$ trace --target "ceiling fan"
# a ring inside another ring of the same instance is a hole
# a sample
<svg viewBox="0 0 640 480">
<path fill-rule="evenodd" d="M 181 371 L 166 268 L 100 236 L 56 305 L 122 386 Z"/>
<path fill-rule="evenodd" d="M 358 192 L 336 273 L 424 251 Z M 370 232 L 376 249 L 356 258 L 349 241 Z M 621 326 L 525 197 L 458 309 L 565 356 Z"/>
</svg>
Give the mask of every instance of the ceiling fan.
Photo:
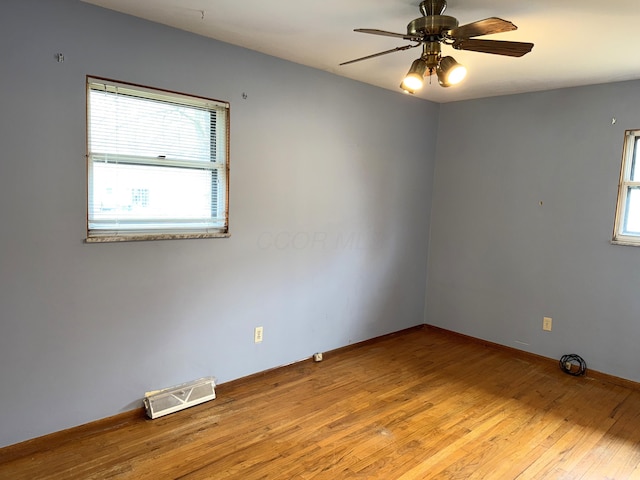
<svg viewBox="0 0 640 480">
<path fill-rule="evenodd" d="M 456 49 L 516 57 L 520 57 L 531 51 L 534 43 L 480 39 L 474 37 L 517 30 L 513 23 L 496 17 L 492 17 L 460 26 L 456 18 L 443 15 L 447 5 L 446 0 L 423 0 L 418 7 L 423 16 L 413 20 L 407 26 L 407 34 L 397 33 L 376 29 L 355 29 L 356 32 L 399 38 L 417 43 L 399 47 L 345 62 L 339 65 L 346 65 L 395 52 L 411 49 L 422 45 L 423 51 L 421 57 L 415 60 L 400 86 L 405 92 L 412 94 L 422 87 L 425 75 L 429 76 L 435 73 L 441 86 L 448 87 L 458 83 L 466 76 L 466 69 L 450 56 L 441 57 L 441 45 L 449 45 Z"/>
</svg>

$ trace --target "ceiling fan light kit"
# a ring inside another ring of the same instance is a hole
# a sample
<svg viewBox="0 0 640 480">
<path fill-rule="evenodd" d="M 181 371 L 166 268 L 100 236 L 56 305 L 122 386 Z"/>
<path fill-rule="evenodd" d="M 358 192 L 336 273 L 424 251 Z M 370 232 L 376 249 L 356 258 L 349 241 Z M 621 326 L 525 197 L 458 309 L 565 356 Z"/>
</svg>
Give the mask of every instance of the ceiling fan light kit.
<svg viewBox="0 0 640 480">
<path fill-rule="evenodd" d="M 376 29 L 355 29 L 356 32 L 401 38 L 415 43 L 373 54 L 340 64 L 345 65 L 395 52 L 423 46 L 422 55 L 414 61 L 399 87 L 407 93 L 413 94 L 423 86 L 424 76 L 437 74 L 438 82 L 442 87 L 449 87 L 462 81 L 466 75 L 466 69 L 451 56 L 441 57 L 441 45 L 448 45 L 458 50 L 465 50 L 506 56 L 521 57 L 532 50 L 534 43 L 478 39 L 474 37 L 517 30 L 513 23 L 496 17 L 489 18 L 460 26 L 456 18 L 443 15 L 447 5 L 446 0 L 425 0 L 420 3 L 419 8 L 423 16 L 413 20 L 407 25 L 407 34 L 390 32 Z"/>
</svg>

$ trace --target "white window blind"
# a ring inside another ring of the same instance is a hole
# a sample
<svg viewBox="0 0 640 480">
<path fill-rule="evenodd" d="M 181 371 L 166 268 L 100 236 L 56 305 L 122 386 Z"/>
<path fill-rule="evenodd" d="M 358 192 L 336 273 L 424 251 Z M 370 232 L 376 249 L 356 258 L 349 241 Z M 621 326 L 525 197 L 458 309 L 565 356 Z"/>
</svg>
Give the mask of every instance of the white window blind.
<svg viewBox="0 0 640 480">
<path fill-rule="evenodd" d="M 228 104 L 211 100 L 89 77 L 87 84 L 88 106 L 88 241 L 129 240 L 207 236 L 220 236 L 228 233 Z"/>
</svg>

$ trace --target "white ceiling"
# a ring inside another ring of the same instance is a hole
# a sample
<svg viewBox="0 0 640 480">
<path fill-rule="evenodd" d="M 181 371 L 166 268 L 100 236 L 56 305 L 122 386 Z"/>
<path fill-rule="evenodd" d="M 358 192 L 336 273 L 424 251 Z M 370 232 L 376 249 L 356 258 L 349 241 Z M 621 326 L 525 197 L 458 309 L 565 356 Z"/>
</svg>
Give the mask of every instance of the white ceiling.
<svg viewBox="0 0 640 480">
<path fill-rule="evenodd" d="M 414 59 L 420 55 L 420 48 L 395 53 L 341 67 L 342 62 L 411 43 L 398 39 L 352 32 L 354 28 L 375 28 L 405 34 L 408 22 L 422 15 L 417 8 L 421 0 L 323 0 L 319 1 L 279 0 L 264 1 L 244 0 L 83 0 L 90 3 L 230 43 L 398 92 L 398 85 Z M 532 52 L 520 58 L 504 57 L 443 47 L 443 55 L 452 55 L 469 70 L 463 84 L 446 89 L 435 83 L 426 86 L 418 95 L 431 101 L 444 102 L 589 84 L 603 83 L 640 78 L 640 3 L 636 0 L 532 0 L 524 1 L 502 0 L 449 0 L 446 15 L 456 17 L 461 25 L 492 16 L 512 21 L 519 27 L 517 31 L 482 37 L 535 43 Z"/>
</svg>

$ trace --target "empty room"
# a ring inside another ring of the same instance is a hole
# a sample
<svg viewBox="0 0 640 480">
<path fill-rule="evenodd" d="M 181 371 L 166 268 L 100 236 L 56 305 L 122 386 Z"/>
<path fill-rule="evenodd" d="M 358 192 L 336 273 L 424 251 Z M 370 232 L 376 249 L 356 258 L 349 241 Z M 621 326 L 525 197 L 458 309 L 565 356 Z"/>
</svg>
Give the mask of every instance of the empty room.
<svg viewBox="0 0 640 480">
<path fill-rule="evenodd" d="M 0 42 L 4 47 L 0 87 L 0 478 L 13 479 L 631 479 L 640 477 L 640 181 L 635 164 L 640 143 L 640 13 L 635 2 L 519 2 L 479 0 L 268 2 L 217 0 L 3 0 L 0 15 Z"/>
</svg>

